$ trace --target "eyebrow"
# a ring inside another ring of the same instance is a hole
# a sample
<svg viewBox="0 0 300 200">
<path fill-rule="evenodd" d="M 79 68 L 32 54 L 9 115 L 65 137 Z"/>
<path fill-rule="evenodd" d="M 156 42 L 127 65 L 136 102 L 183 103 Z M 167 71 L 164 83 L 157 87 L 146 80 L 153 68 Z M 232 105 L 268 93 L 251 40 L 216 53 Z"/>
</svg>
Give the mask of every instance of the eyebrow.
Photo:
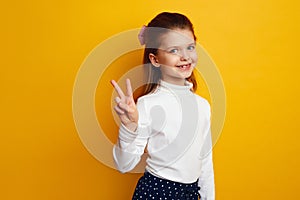
<svg viewBox="0 0 300 200">
<path fill-rule="evenodd" d="M 169 46 L 171 47 L 167 47 L 166 49 L 175 48 L 182 47 L 180 46 Z M 194 43 L 190 43 L 185 46 L 196 45 L 196 42 L 192 42 Z"/>
</svg>

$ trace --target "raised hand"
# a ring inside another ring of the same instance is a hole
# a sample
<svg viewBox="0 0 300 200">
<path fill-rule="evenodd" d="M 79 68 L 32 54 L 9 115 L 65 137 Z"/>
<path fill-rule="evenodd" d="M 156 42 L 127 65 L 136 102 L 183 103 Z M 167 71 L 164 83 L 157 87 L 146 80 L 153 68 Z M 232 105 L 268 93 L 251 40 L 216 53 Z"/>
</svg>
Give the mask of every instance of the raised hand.
<svg viewBox="0 0 300 200">
<path fill-rule="evenodd" d="M 129 130 L 134 131 L 136 130 L 138 123 L 138 113 L 135 102 L 134 102 L 132 89 L 131 84 L 129 79 L 126 79 L 126 95 L 124 94 L 122 90 L 116 82 L 117 81 L 112 80 L 111 83 L 115 89 L 118 95 L 115 99 L 116 105 L 114 109 L 119 116 L 119 117 L 121 121 Z"/>
</svg>

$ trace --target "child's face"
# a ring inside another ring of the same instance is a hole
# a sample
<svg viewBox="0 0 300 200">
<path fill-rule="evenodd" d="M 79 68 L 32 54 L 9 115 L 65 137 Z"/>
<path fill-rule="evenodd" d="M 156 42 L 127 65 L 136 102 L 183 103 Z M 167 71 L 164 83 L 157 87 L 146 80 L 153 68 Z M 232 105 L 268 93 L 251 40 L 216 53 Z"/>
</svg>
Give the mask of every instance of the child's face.
<svg viewBox="0 0 300 200">
<path fill-rule="evenodd" d="M 190 30 L 186 29 L 176 29 L 176 30 L 168 32 L 161 36 L 161 44 L 157 52 L 156 59 L 157 63 L 159 63 L 162 75 L 162 80 L 171 83 L 179 85 L 183 85 L 186 79 L 191 76 L 193 70 L 197 63 L 198 57 L 195 49 L 196 45 L 193 34 Z"/>
</svg>

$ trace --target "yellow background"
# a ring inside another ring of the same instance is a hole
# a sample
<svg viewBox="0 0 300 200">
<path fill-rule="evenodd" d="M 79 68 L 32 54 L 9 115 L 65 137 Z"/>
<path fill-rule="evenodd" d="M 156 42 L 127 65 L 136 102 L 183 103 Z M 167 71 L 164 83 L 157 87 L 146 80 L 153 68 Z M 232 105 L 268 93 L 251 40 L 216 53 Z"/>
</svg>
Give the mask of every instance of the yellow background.
<svg viewBox="0 0 300 200">
<path fill-rule="evenodd" d="M 1 30 L 0 113 L 1 113 L 0 140 L 1 163 L 0 168 L 0 199 L 90 199 L 130 199 L 136 182 L 140 174 L 122 174 L 105 166 L 91 156 L 82 144 L 75 129 L 72 113 L 72 92 L 76 74 L 83 60 L 94 47 L 109 37 L 122 31 L 140 27 L 161 11 L 177 11 L 186 14 L 194 24 L 198 40 L 209 53 L 219 68 L 225 85 L 227 97 L 227 112 L 223 132 L 214 149 L 214 157 L 217 200 L 278 199 L 300 199 L 300 182 L 299 107 L 299 65 L 297 61 L 299 54 L 299 1 L 219 0 L 214 1 L 194 0 L 186 1 L 182 0 L 98 1 L 36 1 L 2 2 L 0 10 Z M 116 132 L 108 137 L 113 140 Z M 97 108 L 102 107 L 97 103 Z"/>
</svg>

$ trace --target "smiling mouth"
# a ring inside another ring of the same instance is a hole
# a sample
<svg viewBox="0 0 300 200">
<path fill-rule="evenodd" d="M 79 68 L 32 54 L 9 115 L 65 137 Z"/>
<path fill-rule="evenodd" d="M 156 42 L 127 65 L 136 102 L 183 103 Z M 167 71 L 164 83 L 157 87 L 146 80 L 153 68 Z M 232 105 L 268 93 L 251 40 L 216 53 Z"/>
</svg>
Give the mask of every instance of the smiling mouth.
<svg viewBox="0 0 300 200">
<path fill-rule="evenodd" d="M 179 65 L 175 67 L 177 67 L 181 69 L 182 70 L 187 70 L 191 68 L 191 63 L 184 65 Z"/>
</svg>

